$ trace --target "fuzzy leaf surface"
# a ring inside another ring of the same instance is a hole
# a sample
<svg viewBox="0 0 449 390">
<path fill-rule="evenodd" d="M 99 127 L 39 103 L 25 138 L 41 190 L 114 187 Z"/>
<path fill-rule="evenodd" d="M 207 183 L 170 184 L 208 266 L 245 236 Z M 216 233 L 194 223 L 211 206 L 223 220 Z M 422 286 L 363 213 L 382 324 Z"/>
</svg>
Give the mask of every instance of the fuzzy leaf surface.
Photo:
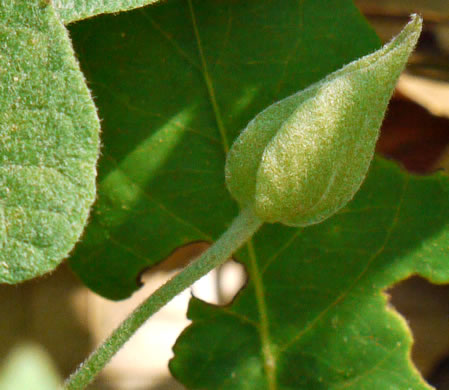
<svg viewBox="0 0 449 390">
<path fill-rule="evenodd" d="M 0 282 L 16 283 L 45 273 L 56 267 L 72 248 L 79 237 L 87 219 L 89 208 L 94 200 L 99 124 L 95 108 L 73 54 L 72 48 L 65 29 L 51 6 L 40 0 L 4 0 L 0 8 L 0 215 Z"/>
<path fill-rule="evenodd" d="M 253 116 L 268 105 L 320 79 L 330 72 L 378 47 L 378 39 L 350 1 L 338 1 L 333 12 L 323 12 L 329 1 L 283 1 L 281 6 L 273 1 L 201 1 L 173 0 L 113 17 L 107 15 L 71 26 L 71 34 L 83 68 L 94 92 L 102 120 L 104 145 L 99 170 L 99 194 L 90 223 L 82 242 L 71 262 L 72 267 L 89 287 L 110 298 L 118 299 L 128 297 L 138 286 L 136 280 L 143 269 L 162 260 L 176 248 L 193 241 L 214 241 L 239 212 L 225 187 L 224 176 L 225 155 L 233 140 Z"/>
<path fill-rule="evenodd" d="M 130 10 L 132 9 L 142 7 L 156 2 L 159 0 L 53 0 L 52 3 L 60 17 L 62 21 L 66 24 L 98 15 L 106 13 L 113 13 Z"/>
</svg>

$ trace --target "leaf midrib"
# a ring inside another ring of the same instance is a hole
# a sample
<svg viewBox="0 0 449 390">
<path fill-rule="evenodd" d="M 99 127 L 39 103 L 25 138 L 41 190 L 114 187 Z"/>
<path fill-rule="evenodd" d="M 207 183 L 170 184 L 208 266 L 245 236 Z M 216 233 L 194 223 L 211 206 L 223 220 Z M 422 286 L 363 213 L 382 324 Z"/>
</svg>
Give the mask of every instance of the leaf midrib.
<svg viewBox="0 0 449 390">
<path fill-rule="evenodd" d="M 263 283 L 262 275 L 259 268 L 257 259 L 252 240 L 249 240 L 247 245 L 250 262 L 249 264 L 250 268 L 249 271 L 250 277 L 254 285 L 256 301 L 259 313 L 259 318 L 260 324 L 258 327 L 262 348 L 262 353 L 264 360 L 264 367 L 267 378 L 268 390 L 277 390 L 276 373 L 276 358 L 273 352 L 269 327 L 268 315 Z"/>
<path fill-rule="evenodd" d="M 221 112 L 217 103 L 215 91 L 205 58 L 203 50 L 200 36 L 192 3 L 192 0 L 188 0 L 188 4 L 193 28 L 196 41 L 197 42 L 198 52 L 200 58 L 202 70 L 202 74 L 207 88 L 210 100 L 211 105 L 215 116 L 216 123 L 221 137 L 225 155 L 226 156 L 229 150 L 229 143 L 226 130 L 223 122 Z"/>
<path fill-rule="evenodd" d="M 247 245 L 250 261 L 250 275 L 255 287 L 255 293 L 260 319 L 260 323 L 258 327 L 261 340 L 263 359 L 264 357 L 264 367 L 267 378 L 268 390 L 277 390 L 276 375 L 276 361 L 272 349 L 271 339 L 269 331 L 267 307 L 264 293 L 262 275 L 259 269 L 257 260 L 252 241 L 250 239 Z M 205 58 L 199 32 L 193 7 L 192 0 L 187 0 L 188 4 L 199 55 L 201 63 L 201 69 L 208 93 L 215 118 L 222 142 L 225 157 L 229 150 L 229 143 L 226 130 L 224 126 L 220 109 L 217 103 L 215 91 Z"/>
</svg>

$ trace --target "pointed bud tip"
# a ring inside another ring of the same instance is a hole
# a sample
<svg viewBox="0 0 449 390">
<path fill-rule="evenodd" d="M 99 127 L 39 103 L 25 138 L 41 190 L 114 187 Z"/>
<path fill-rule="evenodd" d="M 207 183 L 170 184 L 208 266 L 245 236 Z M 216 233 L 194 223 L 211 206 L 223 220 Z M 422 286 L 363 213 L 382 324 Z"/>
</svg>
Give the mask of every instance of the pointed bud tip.
<svg viewBox="0 0 449 390">
<path fill-rule="evenodd" d="M 404 27 L 403 32 L 408 34 L 409 33 L 412 35 L 416 36 L 416 40 L 418 38 L 422 30 L 423 20 L 421 16 L 417 14 L 411 14 L 409 23 Z"/>
<path fill-rule="evenodd" d="M 396 42 L 400 43 L 404 40 L 408 41 L 414 47 L 417 42 L 422 30 L 423 19 L 417 14 L 410 14 L 410 20 L 407 25 L 403 28 L 399 34 L 391 40 L 391 43 Z"/>
</svg>

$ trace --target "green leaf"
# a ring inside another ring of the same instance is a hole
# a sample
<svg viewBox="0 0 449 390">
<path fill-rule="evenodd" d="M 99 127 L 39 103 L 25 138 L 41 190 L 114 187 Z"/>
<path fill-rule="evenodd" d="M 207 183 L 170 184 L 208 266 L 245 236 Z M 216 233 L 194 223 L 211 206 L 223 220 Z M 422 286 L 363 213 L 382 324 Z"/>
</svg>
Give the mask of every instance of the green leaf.
<svg viewBox="0 0 449 390">
<path fill-rule="evenodd" d="M 387 297 L 382 290 L 413 274 L 419 274 L 436 283 L 449 282 L 447 243 L 449 239 L 449 179 L 440 175 L 426 178 L 409 176 L 391 163 L 377 159 L 359 193 L 345 209 L 324 223 L 303 229 L 286 228 L 277 224 L 265 226 L 254 238 L 254 251 L 244 251 L 239 256 L 247 266 L 250 282 L 229 307 L 218 308 L 195 299 L 191 301 L 188 316 L 194 322 L 181 336 L 174 347 L 175 357 L 170 366 L 175 376 L 190 389 L 341 389 L 387 390 L 400 389 L 429 389 L 412 364 L 409 356 L 412 339 L 405 322 L 387 303 Z"/>
<path fill-rule="evenodd" d="M 110 298 L 118 299 L 126 297 L 138 287 L 136 280 L 143 269 L 162 260 L 178 247 L 196 240 L 214 241 L 239 212 L 226 189 L 224 181 L 224 164 L 226 152 L 233 140 L 254 115 L 270 104 L 307 86 L 354 59 L 374 50 L 379 44 L 378 39 L 350 1 L 340 0 L 330 6 L 327 0 L 288 1 L 276 2 L 265 0 L 217 1 L 197 1 L 173 0 L 114 17 L 104 16 L 73 25 L 71 33 L 83 67 L 93 89 L 103 122 L 103 157 L 99 167 L 99 194 L 90 223 L 82 242 L 71 262 L 72 267 L 89 287 Z"/>
<path fill-rule="evenodd" d="M 97 157 L 99 124 L 96 111 L 74 57 L 67 33 L 59 21 L 53 9 L 44 1 L 4 0 L 0 10 L 0 195 L 0 282 L 15 283 L 40 275 L 53 269 L 71 250 L 82 231 L 95 195 L 95 166 Z"/>
<path fill-rule="evenodd" d="M 41 347 L 31 344 L 24 344 L 13 349 L 9 354 L 0 370 L 0 390 L 55 390 L 60 389 L 61 384 L 61 380 L 49 356 Z"/>
<path fill-rule="evenodd" d="M 53 0 L 52 4 L 58 13 L 62 21 L 66 24 L 79 20 L 88 18 L 99 14 L 120 12 L 129 10 L 157 2 L 159 0 Z"/>
</svg>

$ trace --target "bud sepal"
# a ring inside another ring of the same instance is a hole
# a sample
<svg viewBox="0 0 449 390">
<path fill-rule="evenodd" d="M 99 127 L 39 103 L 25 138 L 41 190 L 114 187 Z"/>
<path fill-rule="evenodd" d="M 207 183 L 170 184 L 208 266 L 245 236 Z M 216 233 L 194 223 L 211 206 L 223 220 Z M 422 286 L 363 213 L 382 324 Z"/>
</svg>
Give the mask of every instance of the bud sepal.
<svg viewBox="0 0 449 390">
<path fill-rule="evenodd" d="M 268 107 L 254 118 L 236 140 L 227 156 L 225 172 L 228 189 L 242 208 L 252 208 L 257 216 L 265 222 L 279 222 L 292 226 L 305 226 L 321 222 L 345 206 L 359 189 L 365 177 L 372 159 L 381 124 L 398 78 L 415 46 L 421 31 L 422 21 L 419 16 L 413 14 L 412 19 L 397 37 L 376 52 L 354 61 L 307 88 Z"/>
</svg>

